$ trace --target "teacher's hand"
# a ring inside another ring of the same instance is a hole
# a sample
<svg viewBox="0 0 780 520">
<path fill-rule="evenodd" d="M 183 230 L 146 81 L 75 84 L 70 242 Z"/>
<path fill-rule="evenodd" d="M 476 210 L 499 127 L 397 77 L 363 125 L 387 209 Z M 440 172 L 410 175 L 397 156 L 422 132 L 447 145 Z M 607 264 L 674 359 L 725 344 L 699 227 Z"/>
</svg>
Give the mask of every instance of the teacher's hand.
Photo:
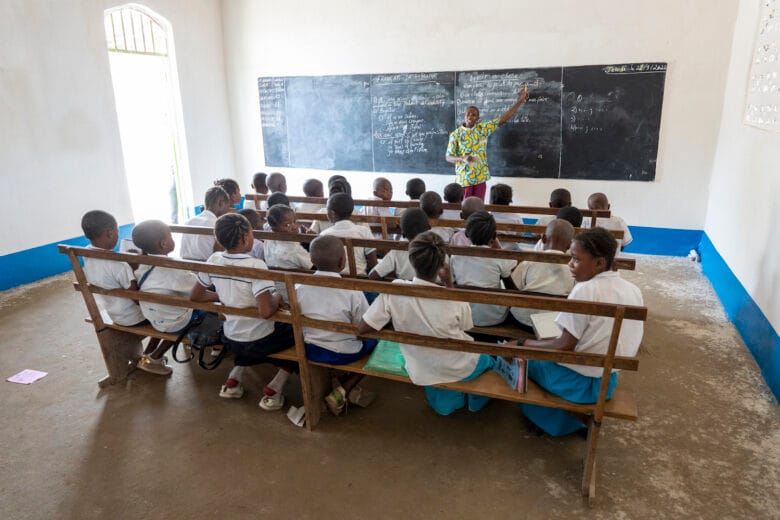
<svg viewBox="0 0 780 520">
<path fill-rule="evenodd" d="M 529 93 L 527 84 L 526 83 L 521 90 L 520 96 L 519 100 L 521 104 L 527 101 L 529 97 Z"/>
<path fill-rule="evenodd" d="M 468 164 L 472 164 L 472 163 L 476 162 L 477 158 L 474 154 L 469 154 L 467 155 L 466 155 L 465 159 Z"/>
</svg>

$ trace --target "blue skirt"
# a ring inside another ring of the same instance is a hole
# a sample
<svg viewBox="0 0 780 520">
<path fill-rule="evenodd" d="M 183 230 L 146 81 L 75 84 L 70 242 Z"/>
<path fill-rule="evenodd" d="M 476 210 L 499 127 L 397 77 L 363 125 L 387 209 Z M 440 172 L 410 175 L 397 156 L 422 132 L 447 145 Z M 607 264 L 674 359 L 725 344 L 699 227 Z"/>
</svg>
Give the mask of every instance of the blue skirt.
<svg viewBox="0 0 780 520">
<path fill-rule="evenodd" d="M 589 377 L 553 362 L 533 360 L 528 360 L 528 377 L 549 392 L 572 402 L 580 404 L 591 404 L 597 402 L 602 378 Z M 587 426 L 564 410 L 521 403 L 520 408 L 525 416 L 548 434 L 554 437 L 568 435 Z M 606 399 L 610 399 L 618 382 L 617 372 L 612 372 L 607 390 Z"/>
<path fill-rule="evenodd" d="M 435 411 L 441 415 L 448 415 L 459 409 L 465 407 L 467 403 L 469 411 L 474 412 L 481 410 L 487 404 L 490 399 L 489 397 L 469 394 L 465 393 L 431 386 L 426 386 L 424 389 L 429 404 Z M 465 382 L 474 379 L 486 371 L 494 368 L 495 364 L 495 359 L 491 356 L 485 354 L 481 354 L 476 367 L 472 373 L 467 377 L 461 380 Z"/>
<path fill-rule="evenodd" d="M 373 351 L 379 341 L 372 338 L 362 340 L 361 350 L 355 353 L 348 354 L 335 352 L 310 343 L 305 343 L 306 355 L 307 359 L 311 361 L 336 365 L 346 365 L 358 360 L 368 355 Z"/>
</svg>

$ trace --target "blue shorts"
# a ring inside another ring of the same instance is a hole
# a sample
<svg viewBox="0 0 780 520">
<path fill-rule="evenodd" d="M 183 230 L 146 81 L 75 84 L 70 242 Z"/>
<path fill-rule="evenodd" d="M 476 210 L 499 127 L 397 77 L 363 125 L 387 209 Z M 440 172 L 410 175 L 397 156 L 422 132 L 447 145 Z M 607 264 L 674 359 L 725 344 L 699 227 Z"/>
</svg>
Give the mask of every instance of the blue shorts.
<svg viewBox="0 0 780 520">
<path fill-rule="evenodd" d="M 375 339 L 364 339 L 360 350 L 355 353 L 338 353 L 318 346 L 310 343 L 305 343 L 306 353 L 307 360 L 311 361 L 336 365 L 346 365 L 358 360 L 368 355 L 373 351 L 379 341 Z"/>
<path fill-rule="evenodd" d="M 481 396 L 430 386 L 425 386 L 425 393 L 430 405 L 435 411 L 441 415 L 448 415 L 457 410 L 464 407 L 468 404 L 469 411 L 475 412 L 480 410 L 486 405 L 490 398 L 485 396 Z M 477 365 L 472 373 L 461 381 L 466 382 L 474 379 L 486 371 L 494 368 L 496 362 L 494 357 L 481 353 Z"/>
<path fill-rule="evenodd" d="M 528 360 L 528 377 L 544 389 L 553 394 L 578 404 L 591 404 L 597 402 L 602 378 L 585 376 L 573 370 L 553 362 L 534 360 Z M 565 410 L 521 403 L 520 408 L 526 417 L 551 436 L 559 436 L 568 435 L 587 426 L 583 423 L 576 419 Z M 606 399 L 610 399 L 618 382 L 617 372 L 612 372 L 607 390 Z"/>
<path fill-rule="evenodd" d="M 191 315 L 190 319 L 186 325 L 180 329 L 169 333 L 173 334 L 180 334 L 186 330 L 190 325 L 206 313 L 207 311 L 200 309 L 193 309 L 192 315 Z"/>
</svg>

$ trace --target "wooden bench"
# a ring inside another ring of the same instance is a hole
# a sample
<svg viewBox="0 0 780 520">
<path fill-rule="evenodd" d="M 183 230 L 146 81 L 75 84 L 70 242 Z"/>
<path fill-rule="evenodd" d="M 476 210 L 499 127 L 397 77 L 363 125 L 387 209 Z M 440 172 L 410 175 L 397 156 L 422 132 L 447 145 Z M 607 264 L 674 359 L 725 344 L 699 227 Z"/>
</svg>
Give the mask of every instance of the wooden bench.
<svg viewBox="0 0 780 520">
<path fill-rule="evenodd" d="M 284 283 L 290 296 L 290 311 L 278 311 L 271 319 L 292 324 L 295 337 L 295 346 L 274 356 L 298 362 L 308 430 L 314 429 L 320 420 L 322 401 L 330 388 L 329 369 L 365 374 L 410 383 L 408 378 L 365 370 L 365 359 L 346 365 L 335 366 L 307 361 L 303 338 L 303 326 L 355 334 L 355 325 L 306 318 L 300 313 L 294 284 L 301 284 L 427 298 L 534 308 L 542 310 L 571 312 L 610 317 L 614 320 L 608 352 L 604 355 L 558 351 L 481 342 L 445 339 L 387 330 L 371 333 L 363 336 L 429 347 L 509 357 L 519 356 L 524 358 L 602 367 L 604 375 L 608 375 L 612 369 L 638 370 L 638 359 L 615 356 L 621 324 L 624 319 L 646 320 L 647 308 L 515 294 L 499 295 L 486 291 L 414 286 L 356 279 L 316 276 L 309 274 L 220 266 L 156 256 L 122 254 L 108 251 L 60 245 L 59 251 L 68 255 L 77 281 L 75 287 L 83 295 L 108 371 L 108 376 L 99 383 L 104 386 L 122 381 L 132 369 L 141 352 L 141 339 L 146 336 L 171 338 L 147 326 L 123 327 L 103 321 L 94 296 L 99 294 L 207 310 L 227 314 L 256 317 L 256 309 L 228 307 L 217 303 L 192 302 L 185 298 L 121 289 L 106 290 L 88 284 L 78 257 L 88 257 L 266 280 Z M 591 500 L 595 495 L 595 463 L 599 432 L 604 416 L 635 421 L 638 416 L 636 405 L 630 393 L 622 387 L 617 388 L 612 399 L 605 401 L 609 377 L 603 378 L 597 403 L 591 404 L 575 404 L 550 394 L 531 382 L 527 393 L 516 393 L 492 370 L 469 382 L 450 383 L 436 386 L 489 397 L 562 409 L 583 417 L 588 427 L 582 483 L 582 494 Z"/>
</svg>

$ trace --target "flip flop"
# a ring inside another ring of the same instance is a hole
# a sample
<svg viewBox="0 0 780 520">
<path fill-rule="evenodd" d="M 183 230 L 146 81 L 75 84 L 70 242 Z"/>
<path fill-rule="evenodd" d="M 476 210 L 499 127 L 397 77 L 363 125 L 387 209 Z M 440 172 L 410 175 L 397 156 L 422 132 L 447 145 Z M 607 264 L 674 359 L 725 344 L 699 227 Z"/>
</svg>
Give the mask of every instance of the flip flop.
<svg viewBox="0 0 780 520">
<path fill-rule="evenodd" d="M 278 393 L 273 396 L 264 395 L 261 399 L 258 404 L 259 407 L 266 411 L 274 411 L 278 410 L 283 407 L 285 401 L 284 396 L 280 393 Z"/>
</svg>

